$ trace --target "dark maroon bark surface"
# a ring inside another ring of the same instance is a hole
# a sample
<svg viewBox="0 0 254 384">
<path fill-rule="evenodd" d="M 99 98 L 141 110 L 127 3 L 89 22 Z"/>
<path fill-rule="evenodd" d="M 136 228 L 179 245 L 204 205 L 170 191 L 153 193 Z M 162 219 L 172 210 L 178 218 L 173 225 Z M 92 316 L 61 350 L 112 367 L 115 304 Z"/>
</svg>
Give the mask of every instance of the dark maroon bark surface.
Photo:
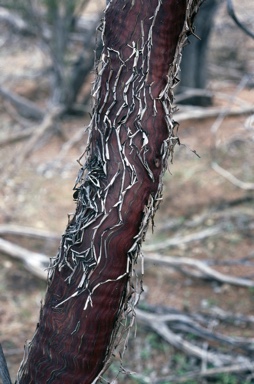
<svg viewBox="0 0 254 384">
<path fill-rule="evenodd" d="M 17 383 L 56 384 L 90 384 L 98 377 L 110 353 L 115 333 L 126 305 L 131 269 L 136 260 L 149 218 L 153 215 L 161 197 L 161 177 L 165 169 L 172 142 L 174 123 L 171 118 L 171 94 L 168 89 L 172 86 L 175 73 L 172 65 L 180 35 L 183 29 L 186 13 L 186 0 L 113 0 L 105 12 L 104 47 L 98 77 L 94 86 L 95 106 L 90 128 L 90 138 L 86 164 L 81 169 L 75 189 L 75 197 L 77 201 L 77 210 L 63 237 L 58 256 L 52 263 L 48 289 L 36 332 L 19 371 Z"/>
</svg>

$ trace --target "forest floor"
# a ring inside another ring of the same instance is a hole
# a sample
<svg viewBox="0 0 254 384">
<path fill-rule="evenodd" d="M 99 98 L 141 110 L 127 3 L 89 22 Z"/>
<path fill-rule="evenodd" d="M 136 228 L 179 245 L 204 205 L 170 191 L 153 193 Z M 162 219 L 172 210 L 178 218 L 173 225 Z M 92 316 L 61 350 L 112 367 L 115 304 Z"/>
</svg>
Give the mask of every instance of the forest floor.
<svg viewBox="0 0 254 384">
<path fill-rule="evenodd" d="M 179 134 L 181 145 L 176 147 L 174 160 L 164 178 L 164 191 L 163 200 L 156 214 L 154 234 L 149 230 L 144 247 L 145 273 L 143 278 L 144 290 L 140 303 L 141 307 L 171 308 L 182 313 L 212 314 L 220 309 L 224 313 L 248 317 L 254 315 L 254 288 L 239 286 L 194 276 L 172 267 L 158 266 L 146 261 L 145 255 L 151 245 L 156 244 L 160 255 L 186 257 L 203 261 L 225 275 L 254 280 L 254 198 L 253 189 L 244 189 L 246 183 L 254 183 L 254 124 L 250 113 L 237 116 L 228 116 L 229 112 L 234 108 L 253 104 L 254 99 L 253 80 L 254 67 L 253 42 L 238 31 L 232 38 L 225 26 L 225 38 L 221 40 L 222 22 L 226 18 L 224 9 L 220 15 L 221 24 L 217 25 L 213 33 L 209 72 L 209 89 L 214 92 L 213 106 L 222 108 L 221 125 L 215 116 L 198 119 L 187 119 L 180 123 Z M 55 161 L 64 143 L 89 122 L 88 118 L 66 117 L 61 124 L 62 135 L 52 137 L 49 142 L 37 148 L 27 160 L 21 164 L 15 163 L 23 144 L 17 144 L 1 149 L 0 159 L 2 184 L 0 206 L 0 225 L 16 225 L 50 231 L 59 234 L 59 240 L 42 241 L 9 235 L 4 238 L 31 250 L 54 256 L 57 250 L 61 234 L 67 225 L 67 214 L 74 212 L 75 204 L 72 199 L 73 187 L 79 166 L 76 160 L 84 150 L 86 141 L 85 133 L 81 143 L 70 150 L 57 166 Z M 13 381 L 22 358 L 24 342 L 33 336 L 46 286 L 46 282 L 32 275 L 21 262 L 4 254 L 0 254 L 0 340 L 4 349 Z M 171 373 L 182 374 L 198 367 L 201 363 L 177 350 L 163 340 L 148 328 L 137 325 L 137 338 L 131 338 L 123 366 L 150 378 L 152 384 L 157 377 L 165 377 Z M 4 53 L 0 53 L 0 67 L 5 69 L 5 75 L 16 67 L 16 74 L 26 72 L 28 63 L 25 57 L 31 48 L 24 43 L 22 50 L 16 45 L 4 47 Z M 211 317 L 210 328 L 225 335 L 253 338 L 254 322 L 230 324 Z M 19 123 L 8 112 L 5 102 L 0 104 L 1 120 L 0 139 L 13 132 Z M 15 82 L 16 91 L 43 102 L 43 83 L 39 93 L 32 80 L 23 78 L 19 84 Z M 208 382 L 231 384 L 252 382 L 252 379 L 238 373 L 211 379 L 197 379 L 186 383 Z M 239 187 L 218 173 L 211 165 L 215 162 L 243 182 Z M 114 383 L 146 383 L 145 379 L 121 375 Z M 29 61 L 29 68 L 40 65 L 41 57 L 37 50 Z M 183 238 L 178 245 L 163 246 L 165 240 L 175 238 Z M 244 86 L 242 81 L 247 72 L 253 74 Z M 206 231 L 207 235 L 195 240 L 195 235 Z M 114 375 L 114 365 L 109 375 Z M 179 106 L 180 112 L 186 110 Z M 228 27 L 232 33 L 232 25 Z"/>
</svg>

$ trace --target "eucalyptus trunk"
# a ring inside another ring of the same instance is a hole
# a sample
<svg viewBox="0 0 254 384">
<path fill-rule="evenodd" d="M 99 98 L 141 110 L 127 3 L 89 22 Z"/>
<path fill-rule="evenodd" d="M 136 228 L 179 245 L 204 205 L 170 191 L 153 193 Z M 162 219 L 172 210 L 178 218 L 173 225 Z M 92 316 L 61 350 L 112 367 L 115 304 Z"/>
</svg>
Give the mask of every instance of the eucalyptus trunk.
<svg viewBox="0 0 254 384">
<path fill-rule="evenodd" d="M 103 50 L 93 91 L 95 102 L 92 119 L 89 127 L 90 132 L 85 165 L 81 167 L 75 186 L 74 197 L 77 201 L 77 209 L 63 236 L 57 257 L 51 261 L 47 293 L 34 337 L 26 347 L 25 355 L 18 374 L 17 383 L 91 384 L 97 381 L 108 365 L 110 358 L 122 332 L 128 313 L 132 312 L 139 293 L 139 284 L 135 285 L 135 266 L 149 221 L 153 216 L 162 197 L 162 176 L 167 166 L 167 161 L 178 140 L 174 131 L 176 125 L 172 117 L 173 88 L 175 84 L 182 48 L 187 34 L 191 32 L 191 23 L 200 1 L 182 0 L 112 0 L 106 8 L 103 35 Z"/>
</svg>

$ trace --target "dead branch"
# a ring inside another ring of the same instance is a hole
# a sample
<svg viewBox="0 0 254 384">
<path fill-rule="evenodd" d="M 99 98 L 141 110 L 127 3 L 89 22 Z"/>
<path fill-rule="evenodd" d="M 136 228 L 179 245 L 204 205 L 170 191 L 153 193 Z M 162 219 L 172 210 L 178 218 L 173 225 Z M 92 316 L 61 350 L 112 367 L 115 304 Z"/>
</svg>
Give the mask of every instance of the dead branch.
<svg viewBox="0 0 254 384">
<path fill-rule="evenodd" d="M 30 251 L 24 248 L 14 244 L 6 240 L 0 238 L 0 251 L 12 257 L 17 258 L 23 261 L 25 268 L 38 277 L 45 280 L 47 276 L 47 272 L 45 270 L 48 266 L 49 262 L 49 258 L 42 254 Z"/>
<path fill-rule="evenodd" d="M 221 374 L 232 373 L 249 372 L 253 372 L 253 367 L 254 361 L 249 362 L 236 364 L 224 366 L 219 368 L 211 368 L 194 372 L 190 372 L 184 375 L 173 375 L 165 377 L 163 377 L 153 380 L 153 384 L 161 384 L 161 383 L 166 381 L 171 383 L 184 383 L 190 380 L 196 379 L 216 376 Z"/>
<path fill-rule="evenodd" d="M 175 247 L 184 244 L 195 241 L 199 241 L 216 235 L 220 233 L 222 233 L 223 227 L 224 226 L 221 224 L 208 228 L 207 228 L 198 232 L 179 237 L 175 237 L 170 239 L 167 239 L 159 243 L 152 244 L 148 245 L 144 245 L 143 248 L 144 251 L 149 252 L 161 250 L 171 247 Z"/>
<path fill-rule="evenodd" d="M 78 130 L 72 138 L 65 143 L 62 146 L 60 151 L 53 161 L 53 164 L 57 164 L 61 162 L 72 148 L 77 144 L 79 143 L 79 145 L 81 140 L 84 136 L 84 128 L 83 128 L 79 130 Z"/>
<path fill-rule="evenodd" d="M 218 352 L 209 352 L 187 341 L 181 336 L 173 332 L 172 329 L 180 330 L 185 332 L 190 333 L 207 340 L 216 341 L 224 344 L 228 344 L 232 347 L 239 348 L 252 351 L 253 340 L 249 338 L 237 337 L 229 337 L 214 332 L 198 324 L 197 319 L 201 320 L 201 315 L 196 314 L 192 317 L 191 315 L 183 313 L 174 313 L 158 314 L 148 313 L 138 309 L 136 310 L 137 320 L 144 324 L 149 326 L 170 344 L 188 354 L 193 355 L 201 359 L 205 359 L 217 367 L 220 367 L 225 364 L 231 364 L 230 370 L 234 371 L 248 370 L 250 366 L 251 362 L 243 356 L 233 357 L 227 354 L 223 354 Z M 47 274 L 45 270 L 48 264 L 49 258 L 42 254 L 29 251 L 0 238 L 0 250 L 10 256 L 21 259 L 24 263 L 26 268 L 38 277 L 45 279 Z M 178 265 L 182 262 L 189 266 L 197 268 L 209 275 L 221 279 L 226 279 L 226 283 L 237 283 L 232 277 L 228 277 L 217 272 L 208 267 L 204 263 L 186 258 L 180 260 L 176 258 L 146 254 L 146 259 L 150 262 L 173 266 Z M 18 227 L 6 226 L 0 226 L 0 234 L 20 234 L 31 235 L 35 237 L 48 237 L 48 233 L 27 228 L 23 230 Z M 222 314 L 217 311 L 215 316 L 222 316 L 224 320 L 227 320 L 229 315 L 223 312 Z M 207 371 L 207 376 L 212 375 L 216 375 L 221 370 L 215 370 Z M 50 234 L 51 239 L 58 235 Z M 166 324 L 171 323 L 171 330 Z M 241 279 L 237 279 L 242 283 Z M 251 286 L 247 284 L 243 286 Z M 203 316 L 202 321 L 205 321 Z"/>
<path fill-rule="evenodd" d="M 212 75 L 217 77 L 218 78 L 223 78 L 223 81 L 226 77 L 228 80 L 230 79 L 234 80 L 232 81 L 239 80 L 242 76 L 242 71 L 236 68 L 232 67 L 227 67 L 229 66 L 223 67 L 220 62 L 220 64 L 212 63 L 213 62 L 209 63 L 209 68 Z"/>
<path fill-rule="evenodd" d="M 145 260 L 154 264 L 164 265 L 172 267 L 177 268 L 192 276 L 200 278 L 207 278 L 215 280 L 221 283 L 234 285 L 246 287 L 254 287 L 254 281 L 242 278 L 235 277 L 226 275 L 215 270 L 210 267 L 201 261 L 185 257 L 181 257 L 163 256 L 156 254 L 147 253 L 145 256 Z M 190 271 L 194 268 L 194 272 Z"/>
<path fill-rule="evenodd" d="M 22 164 L 23 161 L 33 152 L 37 145 L 45 135 L 45 134 L 49 132 L 53 129 L 56 124 L 57 120 L 62 113 L 63 111 L 64 110 L 60 107 L 53 107 L 45 116 L 43 120 L 39 126 L 35 129 L 34 128 L 34 133 L 19 153 L 19 155 L 15 154 L 14 158 L 13 163 L 17 164 Z"/>
<path fill-rule="evenodd" d="M 26 118 L 31 119 L 38 121 L 42 120 L 45 114 L 45 112 L 39 107 L 34 103 L 21 96 L 16 94 L 2 86 L 0 86 L 0 95 L 11 103 L 16 109 L 21 116 Z"/>
<path fill-rule="evenodd" d="M 9 348 L 11 349 L 7 349 L 4 354 L 5 354 L 6 358 L 8 356 L 18 355 L 22 355 L 24 351 L 24 348 Z"/>
<path fill-rule="evenodd" d="M 17 111 L 7 100 L 3 100 L 3 105 L 6 110 L 6 111 L 15 122 L 16 122 L 22 127 L 26 129 L 31 127 L 31 121 L 22 117 Z"/>
<path fill-rule="evenodd" d="M 193 316 L 189 314 L 185 313 L 172 313 L 160 314 L 148 312 L 143 312 L 140 317 L 148 315 L 152 321 L 152 317 L 156 316 L 159 321 L 166 323 L 170 323 L 171 329 L 180 330 L 190 334 L 196 335 L 197 337 L 202 338 L 206 340 L 216 341 L 220 343 L 230 345 L 231 347 L 240 348 L 245 351 L 252 352 L 254 339 L 252 338 L 238 337 L 234 337 L 226 336 L 209 329 L 209 325 L 210 319 L 205 321 L 203 317 L 201 322 L 205 323 L 205 327 L 199 324 L 201 316 Z M 137 314 L 139 317 L 139 310 Z M 171 311 L 168 308 L 167 311 Z"/>
<path fill-rule="evenodd" d="M 34 36 L 35 35 L 35 31 L 19 16 L 10 11 L 3 7 L 0 7 L 0 21 L 2 21 L 8 24 L 14 31 L 24 35 Z"/>
<path fill-rule="evenodd" d="M 254 38 L 254 33 L 247 28 L 238 18 L 235 13 L 232 0 L 227 0 L 227 7 L 228 13 L 229 15 L 240 29 L 246 34 L 252 38 Z"/>
<path fill-rule="evenodd" d="M 29 36 L 37 36 L 37 32 L 34 27 L 16 13 L 10 11 L 4 7 L 0 7 L 0 20 L 8 24 L 10 28 L 12 28 L 14 32 L 24 35 Z M 102 16 L 102 14 L 98 15 L 97 14 L 93 15 L 85 16 L 87 15 L 82 15 L 82 6 L 76 13 L 77 15 L 76 17 L 77 19 L 75 25 L 75 29 L 78 35 L 83 35 L 82 40 L 87 39 L 87 34 L 92 33 L 95 23 L 97 23 Z M 52 37 L 51 31 L 44 25 L 44 34 L 48 39 Z M 69 37 L 73 40 L 77 39 L 76 35 L 72 33 Z M 82 38 L 78 36 L 78 40 Z"/>
<path fill-rule="evenodd" d="M 232 347 L 237 348 L 237 350 L 241 349 L 245 352 L 249 353 L 253 352 L 253 344 L 254 338 L 234 337 L 226 336 L 210 330 L 205 328 L 206 327 L 201 326 L 196 322 L 192 321 L 184 322 L 178 321 L 175 323 L 171 324 L 171 328 L 177 331 L 180 331 L 185 333 L 194 335 L 199 338 L 203 338 L 206 341 L 216 342 L 225 345 Z"/>
<path fill-rule="evenodd" d="M 247 202 L 252 202 L 253 198 L 250 196 L 244 196 L 243 198 L 234 200 L 228 201 L 226 205 L 218 205 L 197 216 L 186 219 L 183 224 L 182 218 L 173 218 L 162 222 L 156 223 L 155 228 L 155 232 L 167 232 L 168 230 L 175 231 L 177 230 L 179 232 L 183 227 L 190 228 L 195 228 L 201 226 L 205 226 L 205 222 L 209 219 L 209 220 L 218 221 L 223 219 L 224 224 L 227 220 L 227 223 L 231 224 L 232 220 L 235 220 L 240 217 L 244 217 L 248 221 L 254 217 L 254 211 L 249 207 L 241 206 L 239 209 L 238 205 Z"/>
<path fill-rule="evenodd" d="M 208 90 L 195 88 L 183 88 L 185 87 L 181 88 L 181 92 L 180 93 L 176 95 L 175 100 L 176 104 L 180 103 L 185 100 L 191 98 L 195 96 L 211 97 L 214 96 L 214 93 Z"/>
<path fill-rule="evenodd" d="M 242 221 L 240 226 L 237 222 L 232 222 L 232 219 L 239 216 L 235 213 L 231 213 L 232 209 L 227 214 L 227 220 L 220 221 L 220 222 L 214 225 L 196 232 L 181 236 L 177 236 L 163 240 L 164 241 L 144 245 L 143 250 L 147 252 L 151 252 L 155 251 L 162 250 L 172 247 L 176 247 L 195 241 L 200 241 L 213 236 L 220 235 L 229 231 L 229 223 L 232 231 L 232 224 L 235 226 L 235 230 L 242 231 L 246 229 L 252 228 L 253 224 L 253 215 L 252 211 L 249 207 L 244 216 L 244 221 Z M 198 218 L 198 219 L 188 221 L 186 227 L 195 227 L 202 224 L 208 217 L 211 219 L 213 214 L 214 219 L 219 220 L 221 216 L 224 217 L 221 212 L 216 213 L 205 214 Z M 174 221 L 171 225 L 170 229 L 174 229 L 179 227 L 180 223 L 179 221 Z M 170 223 L 165 225 L 167 225 L 167 229 L 169 229 Z"/>
<path fill-rule="evenodd" d="M 28 129 L 22 132 L 17 133 L 9 135 L 8 137 L 0 141 L 0 148 L 2 148 L 12 144 L 16 144 L 18 142 L 23 141 L 30 137 L 33 133 L 34 132 L 34 128 L 30 129 Z"/>
<path fill-rule="evenodd" d="M 150 263 L 176 268 L 193 277 L 200 278 L 208 278 L 225 284 L 229 284 L 246 287 L 254 287 L 254 281 L 246 279 L 229 276 L 221 273 L 213 269 L 201 261 L 189 258 L 183 257 L 162 256 L 157 254 L 153 254 L 147 253 L 145 256 L 145 260 Z M 26 263 L 30 264 L 30 256 L 28 260 L 26 257 L 30 255 L 33 258 L 32 267 L 36 267 L 36 270 L 29 268 L 30 271 L 35 273 L 39 277 L 46 278 L 43 270 L 48 262 L 49 258 L 43 254 L 35 253 L 16 245 L 14 245 L 8 241 L 0 239 L 0 250 L 13 257 L 21 258 Z M 32 230 L 29 228 L 10 227 L 0 226 L 0 235 L 13 234 L 23 236 L 29 236 L 37 238 L 44 238 L 46 237 L 55 240 L 59 239 L 58 235 L 38 230 Z"/>
<path fill-rule="evenodd" d="M 205 309 L 205 312 L 202 312 L 201 315 L 209 318 L 212 319 L 220 320 L 229 323 L 233 323 L 237 325 L 242 324 L 253 324 L 254 322 L 254 316 L 250 315 L 237 314 L 227 311 L 224 310 L 216 306 L 213 306 L 215 307 Z"/>
<path fill-rule="evenodd" d="M 219 91 L 214 91 L 204 89 L 194 88 L 187 88 L 181 87 L 181 93 L 177 94 L 175 98 L 176 105 L 180 102 L 185 100 L 186 98 L 190 98 L 196 96 L 214 97 L 228 101 L 232 102 L 232 96 L 226 93 Z M 239 97 L 234 96 L 234 102 L 236 106 L 237 104 L 239 108 L 242 107 L 251 107 L 254 105 L 251 103 L 249 103 Z M 187 111 L 191 108 L 195 108 L 196 107 L 186 105 L 186 106 L 182 105 L 184 106 L 180 106 L 180 109 L 186 109 Z M 200 107 L 199 107 L 199 109 L 205 109 Z"/>
<path fill-rule="evenodd" d="M 233 110 L 232 107 L 237 99 L 237 97 L 242 90 L 246 87 L 250 80 L 250 76 L 245 74 L 246 75 L 243 75 L 241 79 L 237 85 L 233 93 L 229 98 L 227 107 L 221 108 L 221 110 L 211 127 L 211 132 L 214 136 L 214 140 L 216 143 L 216 134 L 218 131 L 221 125 L 226 117 L 232 115 Z M 252 110 L 253 112 L 253 105 L 248 106 L 251 110 L 246 113 L 254 113 L 250 111 Z"/>
<path fill-rule="evenodd" d="M 253 114 L 249 116 L 248 116 L 244 124 L 244 127 L 247 129 L 245 130 L 252 131 L 254 130 L 254 114 Z"/>
<path fill-rule="evenodd" d="M 184 107 L 184 109 L 181 105 L 181 110 L 184 112 L 179 112 L 175 113 L 175 117 L 176 121 L 180 122 L 185 120 L 202 119 L 219 116 L 223 110 L 222 108 L 213 107 L 209 108 L 193 107 Z M 238 109 L 233 109 L 227 112 L 227 116 L 235 116 L 244 115 L 249 113 L 253 113 L 254 109 L 254 107 L 252 106 L 244 106 L 246 107 L 236 108 Z"/>
<path fill-rule="evenodd" d="M 230 284 L 245 287 L 254 287 L 254 281 L 249 279 L 230 276 L 217 271 L 212 268 L 203 261 L 198 260 L 186 257 L 163 256 L 156 253 L 151 253 L 147 251 L 148 245 L 146 248 L 145 260 L 146 262 L 158 265 L 163 265 L 168 267 L 175 268 L 186 274 L 196 278 L 211 279 L 219 282 L 223 284 Z M 0 235 L 5 235 L 28 236 L 34 238 L 48 239 L 58 241 L 60 236 L 57 234 L 46 231 L 23 227 L 8 225 L 0 225 Z M 47 256 L 41 254 L 36 262 L 37 267 L 43 270 L 46 260 L 48 260 Z M 183 244 L 187 237 L 187 236 L 175 240 L 178 242 L 174 242 L 175 239 L 170 239 L 171 242 Z M 23 248 L 19 247 L 18 254 L 27 255 L 30 251 Z M 16 248 L 12 251 L 10 251 L 10 255 L 15 257 Z M 9 248 L 4 247 L 5 253 L 8 250 L 12 250 L 10 242 Z M 155 248 L 155 244 L 150 246 Z M 40 266 L 41 259 L 43 264 Z M 37 257 L 33 256 L 34 260 Z M 182 238 L 182 241 L 178 240 Z M 0 248 L 1 250 L 1 243 Z"/>
<path fill-rule="evenodd" d="M 253 372 L 253 361 L 249 361 L 251 362 L 229 365 L 217 368 L 211 368 L 203 370 L 193 371 L 186 373 L 188 374 L 173 375 L 161 377 L 154 378 L 150 378 L 141 374 L 125 369 L 126 376 L 132 377 L 136 379 L 141 379 L 142 383 L 151 384 L 174 383 L 183 383 L 188 382 L 192 380 L 209 377 L 213 377 L 219 375 L 229 373 Z"/>
<path fill-rule="evenodd" d="M 4 225 L 0 225 L 0 236 L 11 235 L 34 238 L 41 239 L 46 239 L 55 241 L 59 241 L 61 237 L 61 235 L 59 234 L 34 228 L 26 227 L 15 225 L 6 225 L 2 224 Z"/>
<path fill-rule="evenodd" d="M 193 344 L 186 340 L 181 337 L 180 335 L 176 334 L 170 330 L 166 323 L 166 319 L 161 315 L 149 313 L 136 309 L 137 320 L 143 324 L 148 326 L 161 336 L 162 338 L 175 347 L 190 355 L 195 356 L 202 360 L 206 360 L 208 362 L 213 364 L 217 367 L 220 367 L 226 364 L 236 364 L 237 362 L 241 362 L 250 363 L 248 359 L 243 356 L 239 355 L 235 358 L 230 355 L 218 352 L 212 352 L 204 350 L 198 346 Z"/>
<path fill-rule="evenodd" d="M 219 174 L 229 181 L 234 185 L 242 189 L 247 190 L 254 190 L 254 183 L 246 182 L 244 182 L 240 180 L 233 175 L 228 171 L 220 166 L 215 162 L 212 163 L 212 168 Z"/>
</svg>

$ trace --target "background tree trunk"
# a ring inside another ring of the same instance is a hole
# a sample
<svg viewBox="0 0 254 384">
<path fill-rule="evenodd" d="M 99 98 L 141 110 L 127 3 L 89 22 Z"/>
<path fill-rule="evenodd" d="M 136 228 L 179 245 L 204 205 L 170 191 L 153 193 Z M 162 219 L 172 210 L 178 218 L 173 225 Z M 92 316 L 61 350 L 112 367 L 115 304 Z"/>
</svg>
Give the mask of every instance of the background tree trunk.
<svg viewBox="0 0 254 384">
<path fill-rule="evenodd" d="M 162 195 L 162 177 L 167 165 L 167 160 L 177 142 L 174 131 L 175 124 L 172 118 L 172 90 L 179 64 L 181 48 L 185 41 L 186 32 L 190 32 L 192 16 L 196 11 L 200 1 L 172 0 L 150 0 L 144 1 L 112 0 L 106 10 L 104 27 L 102 60 L 98 68 L 98 76 L 94 88 L 95 105 L 90 128 L 90 137 L 86 164 L 81 169 L 76 182 L 74 196 L 77 201 L 77 210 L 63 237 L 58 255 L 51 263 L 48 288 L 35 334 L 28 346 L 18 374 L 17 384 L 37 383 L 75 384 L 96 382 L 106 367 L 116 343 L 116 336 L 131 308 L 127 305 L 132 296 L 134 305 L 139 293 L 132 282 L 132 276 L 149 220 L 154 214 Z"/>
<path fill-rule="evenodd" d="M 195 33 L 200 39 L 193 35 L 188 38 L 190 44 L 184 48 L 184 53 L 181 65 L 180 79 L 181 79 L 180 85 L 178 91 L 183 92 L 188 91 L 188 89 L 196 89 L 205 90 L 207 85 L 207 80 L 208 76 L 207 71 L 207 57 L 209 40 L 213 25 L 213 20 L 219 5 L 219 0 L 206 0 L 202 5 L 195 21 Z M 195 95 L 197 96 L 192 96 L 185 99 L 180 103 L 187 104 L 206 106 L 210 105 L 212 101 L 210 96 L 206 95 Z"/>
</svg>

